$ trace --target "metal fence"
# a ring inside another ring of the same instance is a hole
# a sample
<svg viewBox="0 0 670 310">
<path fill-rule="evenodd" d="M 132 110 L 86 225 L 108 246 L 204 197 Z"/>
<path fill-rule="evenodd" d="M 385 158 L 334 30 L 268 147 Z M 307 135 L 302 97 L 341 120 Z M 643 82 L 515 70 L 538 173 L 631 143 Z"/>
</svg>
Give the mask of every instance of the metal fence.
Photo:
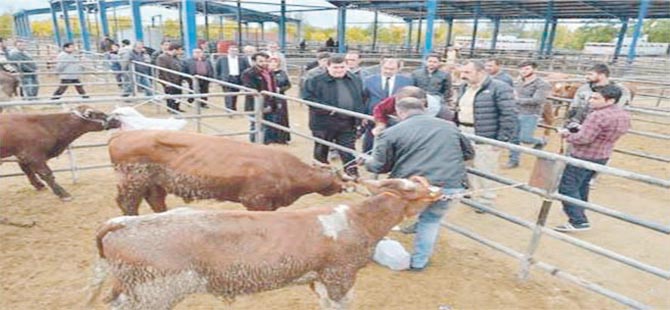
<svg viewBox="0 0 670 310">
<path fill-rule="evenodd" d="M 263 143 L 263 126 L 273 127 L 322 144 L 363 157 L 368 155 L 341 146 L 331 142 L 315 138 L 310 134 L 281 126 L 262 119 L 262 110 L 264 97 L 273 97 L 363 119 L 372 120 L 371 116 L 336 108 L 326 105 L 266 91 L 258 92 L 252 89 L 201 76 L 194 76 L 146 64 L 141 65 L 150 67 L 154 71 L 152 75 L 141 74 L 131 68 L 130 73 L 133 77 L 129 82 L 140 87 L 147 87 L 156 95 L 149 97 L 108 97 L 71 100 L 67 103 L 78 103 L 95 104 L 123 100 L 154 104 L 162 108 L 168 109 L 161 101 L 168 98 L 178 100 L 194 98 L 194 103 L 184 102 L 184 104 L 195 105 L 196 114 L 183 114 L 173 110 L 177 117 L 196 121 L 198 132 L 204 125 L 221 135 L 254 134 L 256 143 Z M 620 263 L 665 280 L 670 280 L 670 270 L 649 264 L 583 240 L 544 227 L 549 210 L 553 202 L 564 201 L 572 203 L 603 215 L 647 229 L 651 233 L 670 234 L 670 225 L 618 211 L 614 208 L 590 202 L 584 202 L 552 191 L 525 184 L 515 187 L 532 197 L 542 197 L 542 203 L 535 222 L 519 218 L 499 210 L 480 204 L 472 199 L 464 199 L 463 204 L 485 211 L 503 220 L 528 229 L 532 235 L 526 251 L 515 250 L 508 246 L 491 240 L 451 222 L 444 225 L 450 230 L 511 256 L 519 261 L 521 278 L 526 278 L 533 266 L 552 275 L 636 309 L 646 309 L 651 307 L 642 302 L 570 273 L 562 267 L 549 264 L 543 261 L 537 256 L 536 251 L 544 235 L 561 241 L 612 261 Z M 185 87 L 158 79 L 156 73 L 161 70 L 179 75 L 197 85 L 198 81 L 205 81 L 238 90 L 240 92 L 208 93 L 207 97 L 235 96 L 240 95 L 254 96 L 254 111 L 241 113 L 228 110 L 225 106 L 211 105 L 215 109 L 220 109 L 223 113 L 211 115 L 202 115 L 199 103 L 204 95 Z M 593 170 L 599 173 L 611 175 L 642 183 L 649 184 L 666 190 L 670 188 L 670 181 L 613 167 L 604 166 L 573 158 L 489 139 L 473 135 L 465 135 L 474 142 L 517 151 L 544 160 L 563 163 Z M 203 118 L 231 116 L 229 115 L 243 115 L 252 123 L 258 124 L 254 130 L 239 132 L 227 132 L 211 125 L 200 123 Z M 469 174 L 485 178 L 505 185 L 518 184 L 518 181 L 474 169 L 468 169 Z M 50 105 L 59 105 L 65 103 L 46 100 L 16 101 L 0 103 L 0 106 Z M 77 171 L 102 168 L 111 166 L 106 164 L 76 167 L 76 159 L 71 156 L 71 169 L 62 169 L 71 172 L 75 181 Z M 186 91 L 186 95 L 167 95 L 160 91 L 156 84 L 170 85 Z M 135 83 L 137 77 L 143 77 L 151 80 L 151 86 L 146 86 Z M 102 147 L 104 143 L 85 145 L 73 145 L 70 149 Z M 1 177 L 17 176 L 17 174 L 0 176 Z"/>
</svg>

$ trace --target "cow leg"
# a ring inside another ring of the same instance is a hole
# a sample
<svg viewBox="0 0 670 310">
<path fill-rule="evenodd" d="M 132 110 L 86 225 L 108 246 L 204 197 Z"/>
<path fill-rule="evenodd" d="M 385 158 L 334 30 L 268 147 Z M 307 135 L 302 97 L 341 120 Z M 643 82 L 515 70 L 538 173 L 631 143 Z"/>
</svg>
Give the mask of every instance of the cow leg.
<svg viewBox="0 0 670 310">
<path fill-rule="evenodd" d="M 121 209 L 124 215 L 138 215 L 138 209 L 143 197 L 143 193 L 133 189 L 129 189 L 129 186 L 123 185 L 117 185 L 118 193 L 116 199 L 117 204 Z"/>
<path fill-rule="evenodd" d="M 160 212 L 165 212 L 167 209 L 165 202 L 165 199 L 167 195 L 167 191 L 162 187 L 158 185 L 154 185 L 149 188 L 145 194 L 144 198 L 148 203 L 151 207 L 153 211 L 157 213 Z"/>
<path fill-rule="evenodd" d="M 313 283 L 312 288 L 317 294 L 319 296 L 321 309 L 344 310 L 348 309 L 353 298 L 353 287 L 356 275 L 356 270 L 349 270 L 341 268 L 328 268 L 320 273 L 320 280 Z"/>
<path fill-rule="evenodd" d="M 22 171 L 25 173 L 29 180 L 32 185 L 39 191 L 40 191 L 46 188 L 45 187 L 44 183 L 39 180 L 35 174 L 35 173 L 30 167 L 27 163 L 19 162 L 19 165 Z"/>
<path fill-rule="evenodd" d="M 36 173 L 50 187 L 53 193 L 57 195 L 61 200 L 65 201 L 69 201 L 72 199 L 70 194 L 66 190 L 56 183 L 53 173 L 46 163 L 46 160 L 39 160 L 35 161 L 29 165 L 30 169 Z"/>
</svg>

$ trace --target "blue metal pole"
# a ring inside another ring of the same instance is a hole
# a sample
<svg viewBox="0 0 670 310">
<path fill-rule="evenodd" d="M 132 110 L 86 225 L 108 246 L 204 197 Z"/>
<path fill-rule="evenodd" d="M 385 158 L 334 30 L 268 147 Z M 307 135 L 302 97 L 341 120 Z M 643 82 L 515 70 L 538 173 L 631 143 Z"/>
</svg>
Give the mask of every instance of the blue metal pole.
<svg viewBox="0 0 670 310">
<path fill-rule="evenodd" d="M 342 5 L 338 7 L 338 29 L 337 33 L 338 43 L 338 52 L 340 53 L 344 53 L 345 51 L 346 29 L 345 24 L 346 26 L 346 6 Z"/>
<path fill-rule="evenodd" d="M 132 23 L 135 41 L 143 41 L 143 32 L 141 14 L 140 5 L 141 7 L 141 0 L 130 0 L 131 10 L 132 14 Z"/>
<path fill-rule="evenodd" d="M 475 45 L 476 42 L 477 32 L 479 17 L 481 9 L 481 5 L 480 1 L 478 1 L 475 8 L 475 12 L 473 30 L 471 41 L 470 51 L 469 55 L 471 59 L 474 55 Z"/>
<path fill-rule="evenodd" d="M 100 23 L 103 36 L 108 36 L 110 35 L 109 28 L 109 24 L 107 19 L 106 6 L 105 1 L 103 0 L 99 0 L 98 3 L 98 7 Z"/>
<path fill-rule="evenodd" d="M 83 0 L 76 0 L 76 5 L 78 16 L 80 29 L 80 33 L 83 44 L 84 50 L 89 51 L 91 50 L 90 45 L 90 38 L 88 30 L 87 23 L 85 17 L 85 8 L 83 4 Z"/>
<path fill-rule="evenodd" d="M 21 35 L 21 28 L 19 20 L 20 19 L 20 15 L 16 15 L 14 16 L 13 17 L 13 23 L 14 25 L 15 35 L 20 37 Z"/>
<path fill-rule="evenodd" d="M 500 18 L 495 18 L 491 21 L 493 21 L 493 31 L 490 49 L 493 50 L 497 49 L 496 48 L 497 40 L 499 32 L 500 20 Z"/>
<path fill-rule="evenodd" d="M 621 19 L 622 23 L 617 39 L 617 41 L 613 57 L 613 62 L 617 61 L 621 51 L 623 41 L 625 37 L 625 35 L 627 31 L 629 19 L 627 17 Z"/>
<path fill-rule="evenodd" d="M 64 0 L 60 0 L 64 20 L 66 36 L 68 42 L 73 42 L 73 35 L 69 20 L 69 15 L 68 11 L 67 6 Z"/>
<path fill-rule="evenodd" d="M 281 0 L 280 4 L 280 8 L 281 14 L 280 12 L 279 30 L 280 48 L 281 52 L 285 52 L 286 46 L 286 2 L 285 0 Z"/>
<path fill-rule="evenodd" d="M 539 47 L 538 53 L 540 57 L 542 56 L 545 49 L 545 47 L 548 35 L 549 29 L 549 25 L 551 21 L 553 13 L 553 1 L 549 1 L 546 12 L 545 18 L 545 22 L 543 31 L 540 44 L 540 49 Z"/>
<path fill-rule="evenodd" d="M 58 20 L 56 12 L 53 3 L 50 3 L 50 9 L 53 29 L 54 31 L 54 39 L 57 46 L 62 46 L 59 27 L 58 24 Z"/>
<path fill-rule="evenodd" d="M 376 51 L 377 40 L 378 26 L 378 10 L 375 10 L 374 13 L 373 29 L 372 46 L 372 51 Z"/>
<path fill-rule="evenodd" d="M 641 33 L 642 25 L 643 27 L 644 17 L 646 16 L 650 1 L 651 0 L 641 0 L 638 15 L 637 21 L 635 26 L 632 39 L 630 45 L 628 55 L 628 62 L 631 63 L 633 62 L 636 56 L 636 48 L 637 42 Z"/>
<path fill-rule="evenodd" d="M 25 27 L 26 33 L 26 37 L 32 38 L 32 32 L 30 20 L 30 16 L 26 13 L 24 16 Z"/>
<path fill-rule="evenodd" d="M 195 1 L 191 0 L 182 0 L 181 11 L 183 21 L 183 31 L 184 51 L 188 56 L 192 55 L 192 51 L 197 48 L 197 40 L 196 17 L 196 6 Z"/>
<path fill-rule="evenodd" d="M 556 20 L 558 19 L 552 19 L 551 28 L 547 44 L 545 55 L 550 56 L 552 55 L 552 52 L 555 39 L 556 30 L 558 21 Z"/>
<path fill-rule="evenodd" d="M 413 25 L 413 21 L 410 19 L 405 19 L 405 21 L 407 25 L 407 34 L 405 40 L 405 49 L 410 49 L 411 45 L 412 29 Z"/>
<path fill-rule="evenodd" d="M 426 15 L 426 38 L 425 38 L 423 54 L 424 57 L 431 53 L 433 48 L 433 33 L 434 21 L 436 13 L 437 7 L 437 0 L 428 0 L 426 3 L 427 14 Z"/>
<path fill-rule="evenodd" d="M 415 49 L 416 53 L 419 53 L 420 51 L 420 46 L 422 31 L 422 23 L 423 19 L 421 18 L 420 17 L 418 21 L 417 34 L 417 39 Z"/>
<path fill-rule="evenodd" d="M 237 2 L 236 21 L 237 19 L 237 45 L 240 46 L 242 45 L 242 20 L 241 1 L 239 0 Z"/>
<path fill-rule="evenodd" d="M 452 37 L 453 29 L 453 18 L 449 18 L 445 20 L 447 23 L 448 27 L 448 31 L 447 33 L 445 46 L 447 47 L 450 46 Z"/>
</svg>

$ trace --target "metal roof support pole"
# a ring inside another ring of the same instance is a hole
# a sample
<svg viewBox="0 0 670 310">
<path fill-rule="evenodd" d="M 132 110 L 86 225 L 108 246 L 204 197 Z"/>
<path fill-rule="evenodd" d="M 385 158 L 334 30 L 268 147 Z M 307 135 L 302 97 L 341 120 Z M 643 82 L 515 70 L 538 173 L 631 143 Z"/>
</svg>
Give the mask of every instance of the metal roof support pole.
<svg viewBox="0 0 670 310">
<path fill-rule="evenodd" d="M 296 22 L 297 30 L 297 35 L 295 39 L 297 39 L 294 41 L 298 42 L 303 39 L 302 27 L 302 23 L 303 22 L 300 21 Z"/>
<path fill-rule="evenodd" d="M 77 10 L 80 29 L 80 34 L 83 44 L 83 48 L 87 51 L 91 51 L 90 44 L 90 38 L 88 30 L 88 26 L 85 17 L 85 8 L 83 5 L 83 0 L 76 0 L 76 6 Z"/>
<path fill-rule="evenodd" d="M 184 9 L 181 0 L 177 3 L 178 16 L 179 26 L 180 38 L 182 46 L 185 44 L 184 39 L 185 39 L 184 26 L 184 18 L 183 11 Z M 187 52 L 188 54 L 188 50 L 184 50 Z"/>
<path fill-rule="evenodd" d="M 30 22 L 29 18 L 30 16 L 26 13 L 24 16 L 23 20 L 25 25 L 25 32 L 26 30 L 25 36 L 28 37 L 32 37 L 31 25 Z"/>
<path fill-rule="evenodd" d="M 413 21 L 410 19 L 405 19 L 407 32 L 404 45 L 405 49 L 409 50 L 411 46 L 412 29 L 413 25 Z"/>
<path fill-rule="evenodd" d="M 481 3 L 482 2 L 478 1 L 475 7 L 474 22 L 470 48 L 469 57 L 471 58 L 474 56 L 475 46 L 477 35 L 477 31 L 478 27 L 479 17 L 481 10 Z"/>
<path fill-rule="evenodd" d="M 182 17 L 183 23 L 183 27 L 182 31 L 184 35 L 183 39 L 184 45 L 184 51 L 189 58 L 193 54 L 194 49 L 198 48 L 197 43 L 197 37 L 196 14 L 196 5 L 195 1 L 191 0 L 181 0 L 181 9 L 180 14 Z"/>
<path fill-rule="evenodd" d="M 209 33 L 209 18 L 208 5 L 208 1 L 206 0 L 204 0 L 204 8 L 203 12 L 205 20 L 204 19 L 205 24 L 204 37 L 207 42 L 209 42 L 210 38 Z M 207 52 L 209 51 L 204 51 Z"/>
<path fill-rule="evenodd" d="M 622 22 L 620 30 L 618 34 L 617 41 L 614 53 L 612 60 L 612 63 L 616 63 L 620 54 L 623 41 L 624 38 L 627 31 L 628 27 L 629 18 L 628 17 L 620 19 Z"/>
<path fill-rule="evenodd" d="M 103 0 L 99 0 L 98 3 L 98 9 L 100 24 L 103 36 L 108 36 L 110 35 L 109 28 L 109 24 L 107 18 L 107 14 L 105 1 Z"/>
<path fill-rule="evenodd" d="M 286 46 L 286 39 L 287 35 L 286 30 L 286 2 L 285 0 L 281 0 L 280 4 L 280 8 L 279 31 L 279 43 L 280 51 L 285 54 Z"/>
<path fill-rule="evenodd" d="M 422 26 L 423 18 L 419 18 L 418 23 L 417 34 L 417 38 L 415 50 L 417 53 L 420 52 L 421 39 L 422 31 Z"/>
<path fill-rule="evenodd" d="M 552 54 L 555 37 L 557 26 L 558 20 L 556 19 L 552 19 L 551 25 L 551 29 L 550 31 L 545 54 L 547 56 L 551 56 Z"/>
<path fill-rule="evenodd" d="M 140 0 L 130 0 L 131 10 L 131 14 L 133 30 L 135 42 L 143 40 L 143 34 L 141 14 L 140 8 L 141 2 Z M 117 34 L 119 30 L 117 27 L 116 32 L 117 30 Z"/>
<path fill-rule="evenodd" d="M 251 41 L 251 37 L 249 33 L 249 23 L 247 22 L 245 22 L 243 23 L 245 32 L 244 33 L 244 37 L 247 42 L 249 42 Z M 258 43 L 259 42 L 255 42 L 257 46 Z"/>
<path fill-rule="evenodd" d="M 21 36 L 21 32 L 19 20 L 20 15 L 16 15 L 14 16 L 13 17 L 13 23 L 14 35 L 19 37 Z"/>
<path fill-rule="evenodd" d="M 242 46 L 242 24 L 241 20 L 242 18 L 241 1 L 237 0 L 237 10 L 236 14 L 237 26 L 237 45 L 240 46 L 240 50 Z"/>
<path fill-rule="evenodd" d="M 633 63 L 636 56 L 636 47 L 639 36 L 640 36 L 645 16 L 646 16 L 648 7 L 649 7 L 650 0 L 641 0 L 638 12 L 638 16 L 636 24 L 634 30 L 632 39 L 629 47 L 628 58 L 628 62 L 629 64 Z"/>
<path fill-rule="evenodd" d="M 259 22 L 260 28 L 261 37 L 261 41 L 265 41 L 265 37 L 264 22 Z"/>
<path fill-rule="evenodd" d="M 374 13 L 373 31 L 372 36 L 373 34 L 372 41 L 372 50 L 373 52 L 376 51 L 377 38 L 378 28 L 378 10 L 375 10 Z"/>
<path fill-rule="evenodd" d="M 340 53 L 344 53 L 346 49 L 345 50 L 346 30 L 346 5 L 342 5 L 338 7 L 338 21 L 337 30 L 338 52 Z"/>
<path fill-rule="evenodd" d="M 65 27 L 65 32 L 67 40 L 67 42 L 73 42 L 73 35 L 72 30 L 70 26 L 69 15 L 67 8 L 67 6 L 64 0 L 60 0 Z"/>
<path fill-rule="evenodd" d="M 432 51 L 433 47 L 433 33 L 434 23 L 437 7 L 437 0 L 428 0 L 426 3 L 426 36 L 424 44 L 423 57 L 427 56 Z"/>
<path fill-rule="evenodd" d="M 547 7 L 545 18 L 545 22 L 543 31 L 540 44 L 540 47 L 538 51 L 538 56 L 541 58 L 545 49 L 547 38 L 548 38 L 549 26 L 551 22 L 553 14 L 553 1 L 549 1 Z"/>
<path fill-rule="evenodd" d="M 445 20 L 448 26 L 448 30 L 447 31 L 445 47 L 449 47 L 451 44 L 452 35 L 453 31 L 453 18 L 452 18 L 445 19 Z M 446 54 L 446 51 L 445 52 Z"/>
<path fill-rule="evenodd" d="M 56 12 L 53 3 L 50 3 L 50 10 L 51 14 L 52 24 L 54 31 L 54 40 L 57 46 L 60 47 L 62 46 L 60 32 L 58 24 L 58 20 Z"/>
<path fill-rule="evenodd" d="M 490 48 L 491 50 L 495 50 L 496 48 L 497 40 L 499 32 L 500 20 L 500 18 L 494 18 L 493 20 L 492 18 L 493 26 L 493 30 L 491 44 Z"/>
<path fill-rule="evenodd" d="M 223 37 L 224 23 L 224 17 L 221 15 L 219 15 L 219 35 L 218 33 L 219 40 L 223 40 L 224 36 Z"/>
</svg>

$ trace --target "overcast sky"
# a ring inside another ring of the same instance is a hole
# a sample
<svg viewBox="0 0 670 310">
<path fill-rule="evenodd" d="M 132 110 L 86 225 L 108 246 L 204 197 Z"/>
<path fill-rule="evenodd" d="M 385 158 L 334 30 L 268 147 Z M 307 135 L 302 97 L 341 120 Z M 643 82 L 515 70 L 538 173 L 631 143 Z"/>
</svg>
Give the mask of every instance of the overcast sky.
<svg viewBox="0 0 670 310">
<path fill-rule="evenodd" d="M 328 28 L 337 26 L 337 10 L 329 10 L 327 11 L 305 12 L 287 13 L 291 16 L 301 18 L 311 25 Z M 8 0 L 0 0 L 0 14 L 7 12 L 15 12 L 25 9 L 43 8 L 48 7 L 48 0 L 20 0 L 16 1 Z M 242 7 L 256 10 L 264 12 L 279 11 L 279 6 L 280 0 L 254 0 L 246 1 L 242 0 Z M 347 13 L 347 26 L 361 25 L 366 26 L 372 23 L 374 14 L 371 12 L 355 10 L 349 10 Z M 177 11 L 165 9 L 157 6 L 142 6 L 141 13 L 145 23 L 149 23 L 151 16 L 159 14 L 163 15 L 163 19 L 178 18 Z M 298 5 L 312 5 L 334 7 L 328 2 L 324 0 L 289 0 L 287 3 Z M 403 20 L 379 13 L 379 22 L 394 22 L 402 24 Z M 118 9 L 117 14 L 120 16 L 124 15 L 128 16 L 130 11 L 127 6 L 122 9 Z M 244 2 L 264 2 L 277 3 L 277 5 L 253 4 Z M 39 19 L 50 18 L 49 14 L 37 16 L 30 18 Z M 301 7 L 287 6 L 287 10 L 291 10 L 306 9 Z M 236 5 L 236 1 L 230 1 L 229 5 Z M 202 18 L 199 18 L 199 23 L 203 23 Z M 71 18 L 76 18 L 76 15 L 71 15 Z M 111 15 L 111 9 L 107 13 Z M 268 28 L 274 25 L 268 24 Z"/>
</svg>

